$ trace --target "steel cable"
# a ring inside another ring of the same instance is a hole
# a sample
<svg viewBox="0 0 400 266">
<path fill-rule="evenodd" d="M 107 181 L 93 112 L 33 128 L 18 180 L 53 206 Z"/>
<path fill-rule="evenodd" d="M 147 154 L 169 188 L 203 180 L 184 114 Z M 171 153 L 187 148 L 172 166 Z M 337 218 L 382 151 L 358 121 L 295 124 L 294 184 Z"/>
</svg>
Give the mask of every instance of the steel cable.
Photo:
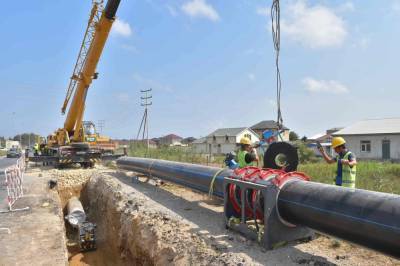
<svg viewBox="0 0 400 266">
<path fill-rule="evenodd" d="M 273 0 L 271 8 L 271 19 L 272 35 L 275 52 L 276 79 L 276 94 L 277 100 L 276 98 L 277 112 L 277 121 L 278 131 L 282 130 L 283 121 L 281 109 L 281 76 L 279 66 L 280 43 L 280 9 L 279 0 Z"/>
</svg>

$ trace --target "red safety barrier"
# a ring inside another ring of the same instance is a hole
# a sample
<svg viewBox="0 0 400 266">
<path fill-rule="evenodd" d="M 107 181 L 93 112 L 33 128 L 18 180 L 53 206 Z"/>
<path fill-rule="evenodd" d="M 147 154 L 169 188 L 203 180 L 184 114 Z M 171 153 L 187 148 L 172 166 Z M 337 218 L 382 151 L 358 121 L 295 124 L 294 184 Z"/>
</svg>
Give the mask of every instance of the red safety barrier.
<svg viewBox="0 0 400 266">
<path fill-rule="evenodd" d="M 12 209 L 12 205 L 16 202 L 16 200 L 23 196 L 22 181 L 22 175 L 21 171 L 18 166 L 13 166 L 6 168 L 5 175 L 7 190 L 8 198 L 7 198 L 10 211 Z"/>
<path fill-rule="evenodd" d="M 23 196 L 23 177 L 25 169 L 25 158 L 26 157 L 22 156 L 18 159 L 16 164 L 5 169 L 4 173 L 5 177 L 5 184 L 7 191 L 7 201 L 9 209 L 8 211 L 0 211 L 0 213 L 3 212 L 26 210 L 30 207 L 26 207 L 21 209 L 13 209 L 13 205 L 17 200 Z"/>
</svg>

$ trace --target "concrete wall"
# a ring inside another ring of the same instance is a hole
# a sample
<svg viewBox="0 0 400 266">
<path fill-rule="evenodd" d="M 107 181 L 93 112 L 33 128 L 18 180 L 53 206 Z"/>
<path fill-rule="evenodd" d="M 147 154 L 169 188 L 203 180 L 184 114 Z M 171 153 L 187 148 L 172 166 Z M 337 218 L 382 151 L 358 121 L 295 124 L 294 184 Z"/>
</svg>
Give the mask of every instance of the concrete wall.
<svg viewBox="0 0 400 266">
<path fill-rule="evenodd" d="M 382 160 L 382 140 L 390 140 L 390 160 L 400 160 L 400 134 L 396 134 L 390 135 L 391 134 L 383 135 L 358 135 L 356 136 L 352 135 L 346 136 L 342 136 L 346 139 L 347 147 L 354 153 L 355 153 L 357 158 L 363 159 L 367 159 Z M 361 152 L 361 141 L 371 141 L 371 152 Z"/>
<path fill-rule="evenodd" d="M 209 153 L 207 151 L 207 144 L 205 143 L 192 143 L 191 146 L 194 153 L 205 154 Z"/>
<path fill-rule="evenodd" d="M 195 153 L 212 154 L 212 155 L 217 154 L 225 154 L 237 150 L 237 143 L 239 143 L 241 138 L 245 136 L 246 134 L 250 135 L 252 143 L 260 141 L 257 135 L 251 131 L 246 130 L 236 136 L 215 136 L 215 137 L 211 135 L 206 137 L 205 143 L 192 143 L 193 150 Z"/>
<path fill-rule="evenodd" d="M 206 144 L 198 144 L 194 143 L 193 146 L 195 152 L 201 153 L 205 150 L 205 154 L 224 154 L 228 153 L 237 149 L 237 143 L 239 143 L 241 138 L 248 134 L 253 144 L 259 140 L 258 136 L 251 131 L 246 130 L 236 136 L 206 136 Z"/>
<path fill-rule="evenodd" d="M 235 150 L 236 146 L 236 137 L 232 136 L 227 136 L 229 137 L 223 136 L 216 136 L 215 138 L 212 136 L 208 136 L 206 139 L 206 144 L 205 142 L 206 148 L 206 152 L 204 153 L 211 154 L 225 154 Z"/>
</svg>

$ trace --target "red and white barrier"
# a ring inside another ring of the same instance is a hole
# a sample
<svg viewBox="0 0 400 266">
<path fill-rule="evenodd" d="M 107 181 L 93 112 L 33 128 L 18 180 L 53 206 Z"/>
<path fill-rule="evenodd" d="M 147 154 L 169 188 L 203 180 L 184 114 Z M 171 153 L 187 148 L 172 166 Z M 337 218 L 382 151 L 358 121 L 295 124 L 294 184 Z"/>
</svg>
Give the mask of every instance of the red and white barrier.
<svg viewBox="0 0 400 266">
<path fill-rule="evenodd" d="M 16 202 L 16 200 L 23 196 L 22 179 L 23 181 L 22 172 L 18 166 L 12 166 L 5 169 L 5 175 L 7 190 L 8 198 L 7 198 L 10 211 L 12 209 L 12 205 Z"/>
<path fill-rule="evenodd" d="M 13 205 L 17 200 L 23 196 L 23 177 L 25 170 L 25 159 L 24 155 L 18 159 L 16 164 L 5 169 L 4 173 L 5 177 L 5 183 L 7 191 L 7 198 L 9 210 L 5 212 L 13 211 L 26 210 L 30 207 L 26 207 L 21 209 L 13 209 Z M 1 213 L 5 211 L 0 211 Z"/>
</svg>

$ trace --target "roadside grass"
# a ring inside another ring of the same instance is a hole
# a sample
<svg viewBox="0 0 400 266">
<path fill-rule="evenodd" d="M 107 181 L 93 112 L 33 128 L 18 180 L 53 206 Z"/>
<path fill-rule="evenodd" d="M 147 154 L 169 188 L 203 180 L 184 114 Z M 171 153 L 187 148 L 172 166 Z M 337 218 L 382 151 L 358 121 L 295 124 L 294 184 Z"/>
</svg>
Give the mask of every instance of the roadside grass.
<svg viewBox="0 0 400 266">
<path fill-rule="evenodd" d="M 357 179 L 356 188 L 389 193 L 400 194 L 400 164 L 386 162 L 366 161 L 359 161 L 357 167 Z M 150 158 L 198 164 L 209 165 L 220 167 L 225 167 L 224 162 L 224 156 L 210 156 L 207 154 L 200 154 L 194 153 L 190 147 L 161 147 L 154 149 L 149 149 L 149 154 L 147 154 L 147 149 L 144 145 L 135 143 L 130 145 L 128 152 L 129 156 Z M 311 163 L 303 163 L 299 165 L 298 170 L 310 176 L 312 181 L 322 183 L 333 184 L 335 176 L 336 167 L 335 163 L 330 165 L 322 161 Z M 263 161 L 262 156 L 259 161 Z"/>
<path fill-rule="evenodd" d="M 8 153 L 6 151 L 0 150 L 0 156 L 4 156 Z"/>
<path fill-rule="evenodd" d="M 365 161 L 359 161 L 357 165 L 357 175 L 356 188 L 389 193 L 400 194 L 400 164 L 387 162 Z M 312 181 L 330 184 L 333 184 L 334 176 L 335 178 L 336 165 L 334 164 L 329 165 L 324 162 L 320 162 L 316 163 L 300 164 L 298 170 L 305 173 L 311 177 Z"/>
<path fill-rule="evenodd" d="M 224 156 L 210 156 L 207 154 L 202 154 L 194 153 L 190 147 L 175 147 L 163 146 L 156 148 L 150 148 L 147 155 L 147 149 L 144 145 L 135 143 L 137 144 L 131 144 L 128 151 L 129 156 L 139 157 L 143 157 L 166 160 L 199 164 L 203 164 L 216 166 L 223 167 Z"/>
</svg>

